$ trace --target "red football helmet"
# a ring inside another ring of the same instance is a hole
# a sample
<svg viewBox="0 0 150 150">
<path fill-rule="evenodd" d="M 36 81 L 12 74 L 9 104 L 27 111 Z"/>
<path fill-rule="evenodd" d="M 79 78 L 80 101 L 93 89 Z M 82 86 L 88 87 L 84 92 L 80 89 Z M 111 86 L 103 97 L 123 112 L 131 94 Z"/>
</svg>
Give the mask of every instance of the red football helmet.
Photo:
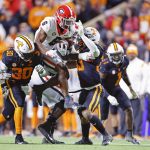
<svg viewBox="0 0 150 150">
<path fill-rule="evenodd" d="M 57 22 L 61 28 L 66 29 L 67 29 L 72 25 L 73 25 L 76 20 L 76 15 L 74 11 L 72 10 L 70 6 L 66 5 L 61 5 L 57 10 L 56 12 Z"/>
</svg>

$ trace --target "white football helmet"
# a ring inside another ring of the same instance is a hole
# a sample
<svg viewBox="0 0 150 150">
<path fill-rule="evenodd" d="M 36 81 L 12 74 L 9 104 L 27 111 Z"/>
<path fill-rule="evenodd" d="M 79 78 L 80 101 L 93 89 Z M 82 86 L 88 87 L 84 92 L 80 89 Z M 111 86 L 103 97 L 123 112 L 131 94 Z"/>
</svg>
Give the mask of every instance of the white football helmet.
<svg viewBox="0 0 150 150">
<path fill-rule="evenodd" d="M 108 47 L 107 50 L 107 54 L 110 61 L 115 64 L 119 64 L 123 61 L 124 57 L 124 51 L 123 47 L 119 44 L 114 42 L 115 43 L 111 43 Z"/>
<path fill-rule="evenodd" d="M 96 28 L 90 27 L 86 27 L 84 30 L 84 32 L 85 36 L 86 36 L 93 41 L 97 43 L 100 41 L 100 34 Z"/>
<path fill-rule="evenodd" d="M 31 59 L 32 55 L 32 53 L 33 53 L 35 49 L 34 44 L 28 37 L 23 35 L 19 35 L 19 37 L 18 35 L 14 42 L 14 49 L 21 59 L 26 60 L 24 61 L 29 61 Z"/>
</svg>

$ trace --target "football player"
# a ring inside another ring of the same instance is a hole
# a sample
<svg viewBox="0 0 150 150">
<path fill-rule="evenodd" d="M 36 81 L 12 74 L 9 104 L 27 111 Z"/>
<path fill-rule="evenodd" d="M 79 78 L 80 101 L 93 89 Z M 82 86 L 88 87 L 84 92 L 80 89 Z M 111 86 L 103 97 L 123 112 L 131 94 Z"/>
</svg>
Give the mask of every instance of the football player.
<svg viewBox="0 0 150 150">
<path fill-rule="evenodd" d="M 126 136 L 126 140 L 133 143 L 134 144 L 139 144 L 139 142 L 134 138 L 132 134 L 133 130 L 133 111 L 131 105 L 131 103 L 129 99 L 123 90 L 120 88 L 119 83 L 122 77 L 128 86 L 134 98 L 138 97 L 132 88 L 126 72 L 126 69 L 129 63 L 129 61 L 125 55 L 124 56 L 124 51 L 122 47 L 122 46 L 117 43 L 111 43 L 108 47 L 107 52 L 108 58 L 107 58 L 103 60 L 100 66 L 100 73 L 102 84 L 109 94 L 110 94 L 116 98 L 119 104 L 119 105 L 124 111 L 126 115 L 127 132 Z M 110 108 L 106 108 L 106 105 L 108 104 L 105 104 L 104 108 L 106 109 L 103 111 L 106 111 Z M 108 102 L 106 101 L 104 102 L 106 103 Z"/>
<path fill-rule="evenodd" d="M 34 44 L 28 37 L 21 35 L 15 39 L 14 43 L 14 47 L 9 49 L 9 50 L 4 51 L 2 58 L 0 62 L 0 80 L 4 89 L 8 89 L 7 97 L 5 98 L 3 111 L 0 115 L 0 123 L 2 123 L 8 120 L 13 117 L 14 117 L 15 126 L 16 132 L 15 143 L 18 144 L 27 144 L 27 142 L 23 140 L 22 133 L 22 116 L 25 98 L 25 94 L 22 89 L 21 87 L 25 85 L 27 85 L 30 80 L 33 70 L 35 66 L 41 63 L 41 57 L 40 52 L 35 50 Z"/>
<path fill-rule="evenodd" d="M 67 5 L 62 5 L 57 9 L 56 14 L 56 15 L 51 17 L 47 17 L 42 21 L 40 26 L 35 35 L 35 42 L 40 50 L 41 52 L 45 54 L 48 50 L 52 50 L 52 48 L 55 43 L 61 39 L 68 38 L 72 37 L 74 33 L 75 24 L 76 18 L 75 12 Z M 58 59 L 54 59 L 52 55 L 54 55 L 49 52 L 48 56 L 52 58 L 52 60 L 51 61 L 47 61 L 45 58 L 44 61 L 48 67 L 51 67 L 52 69 L 56 69 L 61 72 L 58 77 L 58 79 L 62 92 L 64 94 L 66 101 L 65 99 L 66 106 L 67 104 L 69 108 L 70 107 L 68 102 L 69 102 L 71 98 L 68 93 L 68 87 L 67 76 L 66 74 L 67 70 L 62 62 L 58 61 Z M 39 93 L 39 90 L 38 92 L 35 93 Z M 38 89 L 40 88 L 35 88 Z"/>
<path fill-rule="evenodd" d="M 103 145 L 107 145 L 112 141 L 112 137 L 108 134 L 103 125 L 97 116 L 93 115 L 94 110 L 98 107 L 101 98 L 105 97 L 109 100 L 111 101 L 111 100 L 116 104 L 117 104 L 115 98 L 114 98 L 107 94 L 107 93 L 104 89 L 100 83 L 100 79 L 99 70 L 98 68 L 103 55 L 103 51 L 102 48 L 95 44 L 96 43 L 98 44 L 100 40 L 100 36 L 98 31 L 94 28 L 91 27 L 85 28 L 84 35 L 82 31 L 78 34 L 80 35 L 80 39 L 78 41 L 78 46 L 80 53 L 84 55 L 86 53 L 91 53 L 91 56 L 88 61 L 83 60 L 79 59 L 77 61 L 77 68 L 80 84 L 82 88 L 79 98 L 79 103 L 82 107 L 79 108 L 78 111 L 81 121 L 82 134 L 83 134 L 81 140 L 75 143 L 76 144 L 92 144 L 92 143 L 89 138 L 89 134 L 90 124 L 92 124 L 103 136 L 102 146 Z M 92 40 L 89 43 L 88 41 L 85 37 L 85 36 Z"/>
</svg>

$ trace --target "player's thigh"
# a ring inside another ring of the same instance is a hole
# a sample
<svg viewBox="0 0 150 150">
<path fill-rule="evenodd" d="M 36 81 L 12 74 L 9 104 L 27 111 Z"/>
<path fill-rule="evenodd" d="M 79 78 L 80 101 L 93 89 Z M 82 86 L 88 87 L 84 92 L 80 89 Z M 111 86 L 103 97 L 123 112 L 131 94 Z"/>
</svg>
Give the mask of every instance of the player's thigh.
<svg viewBox="0 0 150 150">
<path fill-rule="evenodd" d="M 120 107 L 124 110 L 130 107 L 131 107 L 131 101 L 130 100 L 125 93 L 120 87 L 118 87 L 115 93 L 115 98 L 116 98 L 118 102 Z"/>
<path fill-rule="evenodd" d="M 44 103 L 45 103 L 50 107 L 54 106 L 54 105 L 64 99 L 64 97 L 59 88 L 55 87 L 50 88 L 46 89 L 43 93 L 42 99 Z"/>
<path fill-rule="evenodd" d="M 9 96 L 12 102 L 13 104 L 14 102 L 15 107 L 23 107 L 24 106 L 25 98 L 25 94 L 22 89 L 21 86 L 17 85 L 19 86 L 16 85 L 9 88 L 10 93 L 9 91 Z"/>
<path fill-rule="evenodd" d="M 95 110 L 98 106 L 100 102 L 100 100 L 102 96 L 103 92 L 102 94 L 103 90 L 102 86 L 99 86 L 95 88 L 94 89 L 89 91 L 87 96 L 86 99 L 86 100 L 83 105 L 89 110 L 92 112 L 96 111 Z"/>
</svg>

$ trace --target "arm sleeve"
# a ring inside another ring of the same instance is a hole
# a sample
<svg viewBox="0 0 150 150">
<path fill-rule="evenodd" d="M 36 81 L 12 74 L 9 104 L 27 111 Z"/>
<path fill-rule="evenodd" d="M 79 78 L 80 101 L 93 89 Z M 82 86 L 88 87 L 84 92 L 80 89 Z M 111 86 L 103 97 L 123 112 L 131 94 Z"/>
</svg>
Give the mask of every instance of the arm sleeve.
<svg viewBox="0 0 150 150">
<path fill-rule="evenodd" d="M 91 53 L 94 57 L 98 57 L 100 54 L 100 52 L 98 48 L 94 42 L 86 37 L 84 34 L 82 37 L 81 35 L 81 37 L 85 44 L 89 49 Z"/>
</svg>

